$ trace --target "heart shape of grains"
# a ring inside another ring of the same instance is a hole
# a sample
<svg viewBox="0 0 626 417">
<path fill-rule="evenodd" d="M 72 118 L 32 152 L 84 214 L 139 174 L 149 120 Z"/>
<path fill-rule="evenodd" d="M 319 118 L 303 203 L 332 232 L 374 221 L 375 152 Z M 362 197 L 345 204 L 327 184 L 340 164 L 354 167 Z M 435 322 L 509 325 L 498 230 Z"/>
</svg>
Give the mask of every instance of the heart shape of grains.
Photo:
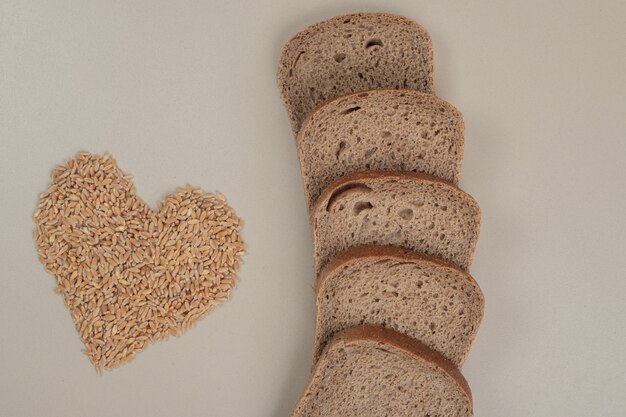
<svg viewBox="0 0 626 417">
<path fill-rule="evenodd" d="M 220 302 L 227 299 L 236 282 L 236 274 L 245 248 L 239 233 L 242 223 L 220 194 L 208 194 L 188 186 L 168 196 L 155 213 L 136 195 L 133 185 L 108 154 L 102 157 L 80 152 L 76 158 L 53 170 L 49 189 L 40 196 L 38 208 L 33 217 L 36 227 L 34 234 L 40 260 L 47 271 L 57 277 L 57 292 L 62 294 L 85 347 L 84 351 L 98 371 L 112 368 L 131 359 L 149 343 L 182 333 Z"/>
</svg>

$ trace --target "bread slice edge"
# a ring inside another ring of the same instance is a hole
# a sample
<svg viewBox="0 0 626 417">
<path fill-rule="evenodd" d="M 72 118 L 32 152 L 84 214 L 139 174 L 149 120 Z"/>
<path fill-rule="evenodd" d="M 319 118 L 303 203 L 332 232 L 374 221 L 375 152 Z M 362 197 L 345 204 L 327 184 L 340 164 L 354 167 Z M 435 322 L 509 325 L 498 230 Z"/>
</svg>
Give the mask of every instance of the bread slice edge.
<svg viewBox="0 0 626 417">
<path fill-rule="evenodd" d="M 322 360 L 326 353 L 333 349 L 359 342 L 366 341 L 383 344 L 404 352 L 415 360 L 422 360 L 441 370 L 460 389 L 467 398 L 471 410 L 473 406 L 472 394 L 469 385 L 459 369 L 442 355 L 418 341 L 400 333 L 385 328 L 380 326 L 360 325 L 351 327 L 336 334 L 325 347 L 320 357 L 320 361 L 316 363 L 311 372 L 309 381 L 305 387 L 291 415 L 293 417 L 298 409 L 300 401 L 309 390 L 315 381 L 314 377 L 321 366 Z"/>
<path fill-rule="evenodd" d="M 382 258 L 401 262 L 424 263 L 428 263 L 432 265 L 454 271 L 455 275 L 460 276 L 474 289 L 480 304 L 478 323 L 480 325 L 484 319 L 485 299 L 483 291 L 475 279 L 466 271 L 450 262 L 400 246 L 388 245 L 359 245 L 361 246 L 350 247 L 333 258 L 320 272 L 315 281 L 314 288 L 314 292 L 316 299 L 316 303 L 315 340 L 317 340 L 321 330 L 320 313 L 320 294 L 333 273 L 344 265 L 353 261 Z M 470 337 L 470 347 L 478 334 L 479 325 L 478 326 Z M 469 351 L 460 359 L 459 369 L 465 362 L 469 353 Z M 314 350 L 313 355 L 314 362 L 316 358 Z"/>
<path fill-rule="evenodd" d="M 296 137 L 297 143 L 300 143 L 307 127 L 310 126 L 311 121 L 317 117 L 326 108 L 332 106 L 340 106 L 344 101 L 348 101 L 372 95 L 379 96 L 391 96 L 408 95 L 418 97 L 426 97 L 440 105 L 445 107 L 460 118 L 462 128 L 461 132 L 463 136 L 465 132 L 462 112 L 454 105 L 432 93 L 428 93 L 406 88 L 401 89 L 370 89 L 352 93 L 340 96 L 330 99 L 319 105 L 311 111 L 303 121 L 300 129 Z"/>
<path fill-rule="evenodd" d="M 322 204 L 339 188 L 352 182 L 383 179 L 404 179 L 430 182 L 440 184 L 453 189 L 458 192 L 472 204 L 477 209 L 477 234 L 480 229 L 482 214 L 480 207 L 475 199 L 469 194 L 457 186 L 438 177 L 427 174 L 408 171 L 361 171 L 348 174 L 334 181 L 325 188 L 320 195 L 314 205 L 310 213 L 310 222 L 312 227 L 315 216 L 320 210 Z M 479 236 L 477 235 L 477 241 Z"/>
</svg>

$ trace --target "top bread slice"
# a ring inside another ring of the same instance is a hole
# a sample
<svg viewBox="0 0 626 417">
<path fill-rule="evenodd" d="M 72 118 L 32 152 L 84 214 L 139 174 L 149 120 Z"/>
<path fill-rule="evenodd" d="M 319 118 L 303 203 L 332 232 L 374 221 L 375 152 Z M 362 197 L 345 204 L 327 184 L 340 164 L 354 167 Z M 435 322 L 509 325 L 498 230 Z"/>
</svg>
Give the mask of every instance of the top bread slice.
<svg viewBox="0 0 626 417">
<path fill-rule="evenodd" d="M 332 183 L 323 191 L 311 213 L 311 222 L 314 244 L 315 275 L 334 257 L 350 247 L 362 245 L 391 245 L 400 246 L 450 262 L 466 271 L 470 266 L 478 239 L 480 224 L 480 208 L 472 197 L 455 186 L 435 177 L 411 172 L 383 171 L 369 171 L 347 175 Z"/>
<path fill-rule="evenodd" d="M 414 21 L 402 17 L 384 13 L 357 13 L 333 18 L 313 25 L 298 33 L 284 45 L 279 61 L 277 81 L 282 100 L 288 113 L 294 135 L 298 132 L 303 121 L 312 110 L 328 100 L 351 93 L 373 89 L 411 89 L 434 94 L 433 53 L 431 39 L 426 30 Z"/>
<path fill-rule="evenodd" d="M 370 90 L 341 97 L 330 101 L 313 111 L 304 122 L 298 136 L 297 145 L 307 201 L 310 209 L 323 189 L 333 181 L 349 173 L 370 170 L 391 170 L 420 172 L 433 175 L 455 184 L 459 181 L 463 157 L 464 127 L 462 113 L 452 105 L 433 95 L 411 90 Z"/>
<path fill-rule="evenodd" d="M 460 368 L 466 359 L 483 317 L 484 299 L 482 292 L 475 280 L 466 272 L 444 261 L 395 246 L 366 246 L 352 247 L 337 256 L 321 271 L 316 283 L 316 327 L 314 347 L 314 364 L 318 359 L 324 346 L 335 333 L 353 326 L 363 324 L 384 326 L 417 339 L 432 349 L 442 354 L 456 366 Z"/>
<path fill-rule="evenodd" d="M 406 336 L 380 327 L 356 326 L 336 335 L 327 346 L 314 368 L 307 386 L 290 417 L 329 417 L 333 416 L 350 417 L 469 417 L 473 415 L 471 394 L 468 384 L 456 367 L 436 352 L 417 341 Z"/>
</svg>

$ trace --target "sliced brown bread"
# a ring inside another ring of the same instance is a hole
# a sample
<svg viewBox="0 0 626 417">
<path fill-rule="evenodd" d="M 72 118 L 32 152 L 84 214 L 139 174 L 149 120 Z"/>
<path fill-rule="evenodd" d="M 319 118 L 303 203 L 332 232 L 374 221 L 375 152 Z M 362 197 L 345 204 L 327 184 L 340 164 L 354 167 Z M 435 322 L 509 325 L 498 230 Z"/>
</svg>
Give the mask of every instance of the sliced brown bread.
<svg viewBox="0 0 626 417">
<path fill-rule="evenodd" d="M 456 367 L 442 356 L 421 343 L 404 335 L 381 327 L 357 326 L 337 334 L 328 344 L 312 372 L 309 383 L 292 413 L 291 417 L 384 417 L 468 417 L 473 415 L 471 393 L 468 384 Z"/>
<path fill-rule="evenodd" d="M 280 93 L 290 119 L 294 135 L 298 132 L 305 117 L 316 107 L 330 99 L 347 94 L 370 89 L 394 89 L 407 88 L 429 93 L 434 93 L 433 54 L 431 39 L 426 30 L 415 22 L 406 18 L 384 13 L 357 13 L 333 18 L 313 25 L 298 33 L 284 45 L 279 61 L 277 80 Z"/>
<path fill-rule="evenodd" d="M 464 363 L 483 317 L 484 299 L 481 289 L 471 276 L 452 264 L 396 246 L 366 246 L 352 247 L 339 254 L 323 269 L 317 280 L 316 291 L 316 332 L 314 346 L 314 363 L 318 360 L 323 348 L 335 333 L 353 326 L 364 324 L 384 326 L 419 340 L 430 348 L 440 353 L 459 368 Z"/>
<path fill-rule="evenodd" d="M 332 183 L 324 190 L 311 213 L 311 219 L 314 242 L 314 258 L 316 275 L 333 257 L 350 247 L 368 244 L 401 246 L 451 262 L 465 270 L 470 266 L 479 234 L 480 220 L 480 208 L 472 197 L 455 186 L 435 177 L 411 172 L 367 171 L 348 175 Z"/>
<path fill-rule="evenodd" d="M 326 103 L 311 113 L 304 122 L 298 136 L 297 145 L 307 201 L 311 208 L 322 190 L 333 181 L 349 173 L 370 170 L 391 170 L 421 172 L 436 176 L 455 184 L 459 181 L 463 155 L 464 127 L 462 114 L 455 107 L 431 94 L 427 94 L 412 90 L 372 90 L 341 97 Z"/>
</svg>

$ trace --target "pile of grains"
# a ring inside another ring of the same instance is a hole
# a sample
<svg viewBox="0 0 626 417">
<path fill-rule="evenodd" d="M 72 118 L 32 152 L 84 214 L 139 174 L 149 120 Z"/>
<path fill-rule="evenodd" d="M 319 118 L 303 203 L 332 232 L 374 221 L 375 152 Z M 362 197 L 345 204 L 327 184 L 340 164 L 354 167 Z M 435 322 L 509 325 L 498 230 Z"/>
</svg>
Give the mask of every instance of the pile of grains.
<svg viewBox="0 0 626 417">
<path fill-rule="evenodd" d="M 80 152 L 76 158 L 57 168 L 51 174 L 52 183 L 47 191 L 40 195 L 38 208 L 33 217 L 36 227 L 34 234 L 40 260 L 47 271 L 57 277 L 57 292 L 62 294 L 86 349 L 84 351 L 99 372 L 129 361 L 149 343 L 183 332 L 215 306 L 228 298 L 235 285 L 241 256 L 246 253 L 239 232 L 243 223 L 226 203 L 223 196 L 204 193 L 189 186 L 179 189 L 165 200 L 155 213 L 136 195 L 134 187 L 108 153 L 102 157 Z"/>
</svg>

